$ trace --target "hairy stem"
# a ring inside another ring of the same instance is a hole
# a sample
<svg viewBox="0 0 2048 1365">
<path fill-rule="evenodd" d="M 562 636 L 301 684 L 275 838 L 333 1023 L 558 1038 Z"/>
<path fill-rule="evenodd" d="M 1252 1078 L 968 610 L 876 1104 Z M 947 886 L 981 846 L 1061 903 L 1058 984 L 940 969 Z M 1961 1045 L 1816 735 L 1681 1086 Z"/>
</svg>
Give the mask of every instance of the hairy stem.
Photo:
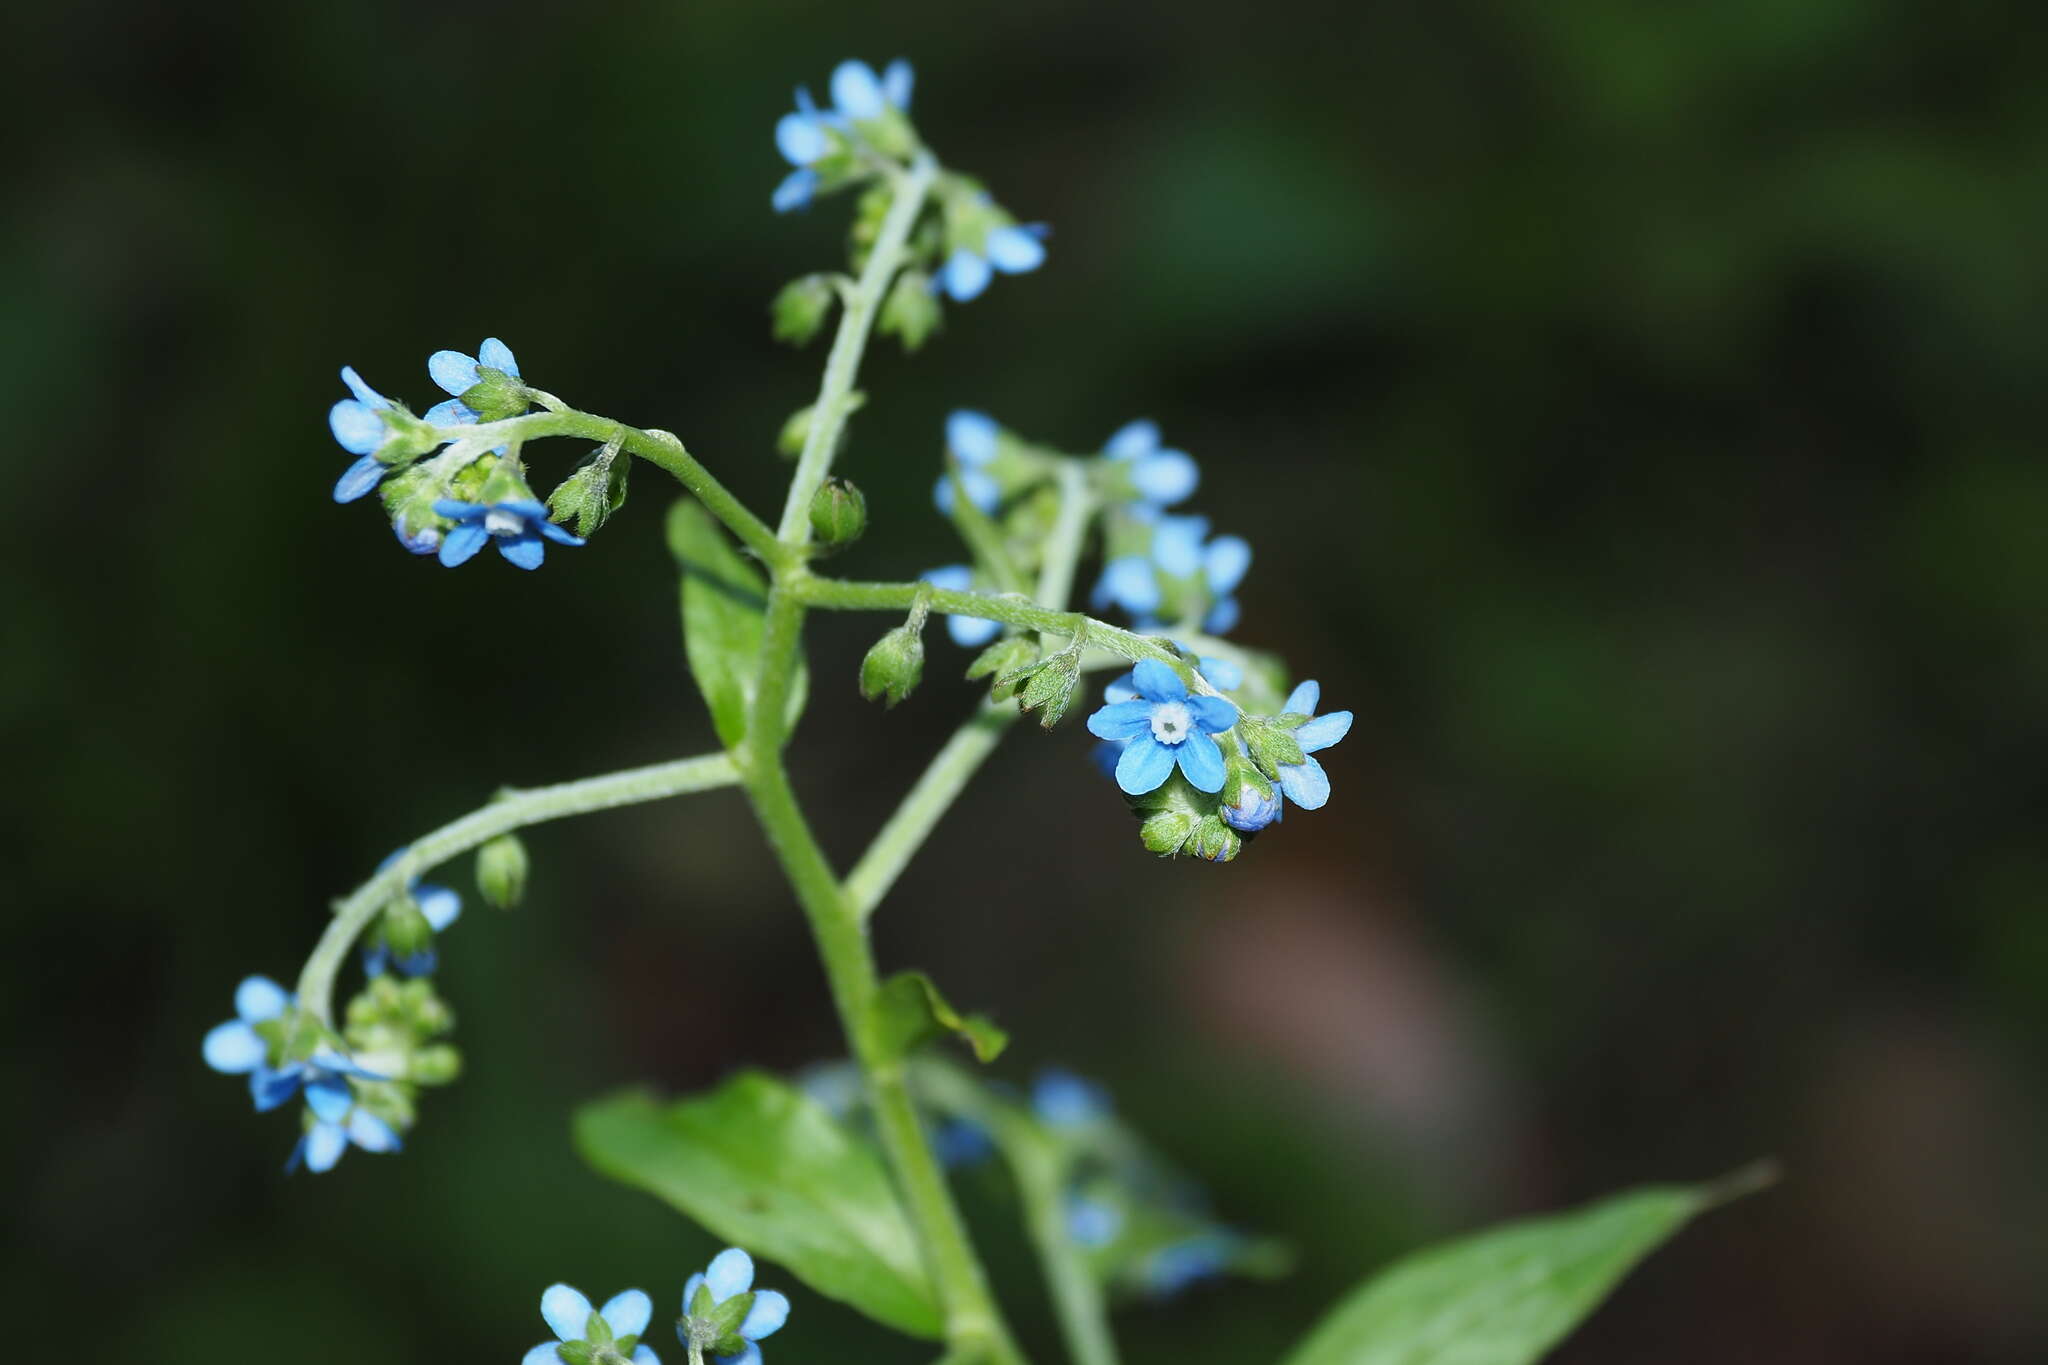
<svg viewBox="0 0 2048 1365">
<path fill-rule="evenodd" d="M 563 817 L 708 790 L 737 783 L 741 774 L 731 756 L 721 753 L 670 762 L 533 789 L 505 791 L 497 800 L 415 840 L 402 854 L 337 905 L 335 914 L 302 969 L 296 990 L 300 1004 L 329 1024 L 333 981 L 350 948 L 378 913 L 419 874 L 509 831 Z"/>
</svg>

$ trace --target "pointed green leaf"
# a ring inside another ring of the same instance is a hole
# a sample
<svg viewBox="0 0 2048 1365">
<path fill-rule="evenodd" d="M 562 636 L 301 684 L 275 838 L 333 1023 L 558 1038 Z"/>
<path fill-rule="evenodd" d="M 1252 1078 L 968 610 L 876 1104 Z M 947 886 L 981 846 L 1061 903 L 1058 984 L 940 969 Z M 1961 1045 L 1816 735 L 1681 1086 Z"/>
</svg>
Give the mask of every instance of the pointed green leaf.
<svg viewBox="0 0 2048 1365">
<path fill-rule="evenodd" d="M 682 572 L 681 598 L 684 640 L 689 666 L 705 698 L 720 740 L 730 749 L 743 741 L 756 687 L 766 599 L 766 584 L 756 567 L 739 553 L 713 518 L 695 501 L 683 498 L 672 507 L 667 526 L 669 546 Z M 791 688 L 787 722 L 793 727 L 806 695 L 807 675 L 800 658 Z"/>
<path fill-rule="evenodd" d="M 1287 1365 L 1518 1365 L 1537 1361 L 1592 1311 L 1632 1267 L 1696 1215 L 1769 1181 L 1759 1168 L 1711 1186 L 1647 1186 L 1566 1213 L 1516 1222 L 1412 1254 L 1373 1276 L 1337 1306 L 1284 1363 Z"/>
<path fill-rule="evenodd" d="M 983 1015 L 963 1016 L 949 1003 L 928 976 L 920 972 L 908 971 L 896 974 L 883 983 L 871 1006 L 884 1039 L 895 1056 L 901 1056 L 925 1042 L 951 1032 L 967 1043 L 979 1062 L 993 1061 L 1007 1045 L 1008 1034 Z"/>
<path fill-rule="evenodd" d="M 746 1071 L 701 1097 L 663 1104 L 643 1092 L 624 1092 L 583 1106 L 575 1119 L 576 1141 L 585 1159 L 599 1172 L 656 1195 L 727 1241 L 786 1268 L 816 1292 L 847 1303 L 885 1324 L 916 1337 L 936 1338 L 942 1333 L 936 1294 L 925 1272 L 913 1232 L 876 1152 L 856 1139 L 816 1102 L 771 1075 Z"/>
</svg>

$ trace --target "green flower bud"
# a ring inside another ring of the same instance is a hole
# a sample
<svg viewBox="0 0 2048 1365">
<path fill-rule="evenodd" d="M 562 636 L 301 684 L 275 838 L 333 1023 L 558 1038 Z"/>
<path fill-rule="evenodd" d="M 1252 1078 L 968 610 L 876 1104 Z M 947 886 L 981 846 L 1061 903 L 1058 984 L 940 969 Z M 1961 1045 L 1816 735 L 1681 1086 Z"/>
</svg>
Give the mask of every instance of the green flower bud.
<svg viewBox="0 0 2048 1365">
<path fill-rule="evenodd" d="M 905 350 L 913 353 L 938 329 L 941 319 L 941 307 L 930 276 L 921 270 L 906 269 L 899 275 L 882 305 L 877 318 L 877 328 L 881 335 L 898 335 Z"/>
<path fill-rule="evenodd" d="M 1197 821 L 1193 833 L 1184 845 L 1182 851 L 1203 859 L 1215 862 L 1229 861 L 1238 855 L 1242 841 L 1240 835 L 1218 816 L 1208 815 Z"/>
<path fill-rule="evenodd" d="M 420 1049 L 412 1054 L 407 1069 L 406 1078 L 414 1083 L 424 1085 L 441 1085 L 453 1082 L 460 1074 L 462 1065 L 460 1051 L 451 1044 L 437 1044 Z"/>
<path fill-rule="evenodd" d="M 1279 766 L 1303 763 L 1305 756 L 1293 732 L 1305 718 L 1296 718 L 1291 725 L 1281 716 L 1242 716 L 1237 729 L 1251 760 L 1266 777 L 1277 780 Z"/>
<path fill-rule="evenodd" d="M 892 707 L 910 694 L 921 679 L 924 657 L 919 619 L 917 627 L 907 623 L 886 633 L 867 653 L 860 668 L 860 691 L 870 701 L 880 698 Z"/>
<path fill-rule="evenodd" d="M 806 345 L 821 328 L 837 295 L 832 276 L 825 274 L 809 274 L 792 281 L 779 291 L 771 306 L 774 339 L 798 346 Z"/>
<path fill-rule="evenodd" d="M 383 939 L 393 953 L 401 957 L 412 956 L 431 949 L 434 931 L 417 905 L 409 896 L 402 896 L 389 904 L 384 911 L 381 928 Z"/>
<path fill-rule="evenodd" d="M 528 390 L 520 381 L 496 369 L 479 366 L 479 382 L 459 396 L 462 402 L 478 414 L 478 421 L 491 422 L 517 415 L 529 407 Z"/>
<path fill-rule="evenodd" d="M 1141 839 L 1148 850 L 1162 857 L 1177 854 L 1193 831 L 1197 820 L 1193 815 L 1177 810 L 1162 810 L 1148 817 L 1141 826 Z"/>
<path fill-rule="evenodd" d="M 556 487 L 547 500 L 551 519 L 566 526 L 572 524 L 577 535 L 588 537 L 624 506 L 627 495 L 628 477 L 633 461 L 616 443 L 609 443 L 587 455 L 569 477 Z"/>
<path fill-rule="evenodd" d="M 786 420 L 777 437 L 777 450 L 787 458 L 795 458 L 800 455 L 808 439 L 814 411 L 814 405 L 797 410 Z"/>
<path fill-rule="evenodd" d="M 853 543 L 864 533 L 867 515 L 865 497 L 855 485 L 842 478 L 832 477 L 821 483 L 812 498 L 809 513 L 816 543 L 825 552 L 835 551 Z"/>
<path fill-rule="evenodd" d="M 1022 673 L 1009 675 L 1005 680 L 1016 685 L 1021 710 L 1041 712 L 1041 726 L 1050 731 L 1064 715 L 1076 689 L 1079 673 L 1080 654 L 1077 647 L 1069 646 Z"/>
<path fill-rule="evenodd" d="M 530 863 L 522 841 L 514 834 L 508 832 L 490 840 L 479 848 L 476 859 L 476 879 L 479 890 L 486 902 L 499 909 L 511 909 L 518 905 L 524 897 Z"/>
</svg>

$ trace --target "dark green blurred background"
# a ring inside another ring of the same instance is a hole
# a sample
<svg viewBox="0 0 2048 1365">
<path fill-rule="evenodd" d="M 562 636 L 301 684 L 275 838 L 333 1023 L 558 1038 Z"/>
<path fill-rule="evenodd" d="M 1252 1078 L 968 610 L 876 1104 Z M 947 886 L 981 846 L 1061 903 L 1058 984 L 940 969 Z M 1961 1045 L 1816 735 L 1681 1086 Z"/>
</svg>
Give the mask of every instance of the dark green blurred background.
<svg viewBox="0 0 2048 1365">
<path fill-rule="evenodd" d="M 531 784 L 707 749 L 711 733 L 683 670 L 654 472 L 604 537 L 527 578 L 489 556 L 456 573 L 402 555 L 372 509 L 327 501 L 344 458 L 323 426 L 342 362 L 418 406 L 428 351 L 506 337 L 534 381 L 587 408 L 675 431 L 757 506 L 779 497 L 773 437 L 823 360 L 772 345 L 764 305 L 783 280 L 837 260 L 845 206 L 775 218 L 773 120 L 846 54 L 917 63 L 916 115 L 940 153 L 1055 230 L 1048 268 L 957 310 L 924 355 L 876 351 L 844 468 L 867 489 L 876 526 L 846 571 L 903 576 L 955 555 L 928 501 L 944 412 L 965 403 L 1074 450 L 1145 414 L 1204 462 L 1203 506 L 1258 546 L 1240 638 L 1282 650 L 1359 723 L 1330 761 L 1337 797 L 1224 868 L 1152 861 L 1074 725 L 1017 735 L 910 872 L 877 927 L 886 964 L 920 963 L 1015 1032 L 1009 1075 L 1058 1059 L 1111 1081 L 1127 1114 L 1210 1185 L 1225 1215 L 1297 1245 L 1298 1275 L 1124 1318 L 1132 1362 L 1271 1359 L 1340 1289 L 1396 1251 L 1459 1229 L 1650 1179 L 1707 1177 L 1775 1152 L 1790 1178 L 1662 1252 L 1561 1355 L 1585 1362 L 2021 1362 L 2048 1352 L 2043 1064 L 2047 1064 L 2048 466 L 2042 451 L 2048 95 L 2038 6 L 1800 1 L 1141 6 L 275 5 L 20 7 L 5 18 L 11 152 L 0 347 L 11 509 L 0 647 L 7 783 L 7 1091 L 15 1100 L 10 1295 L 115 1361 L 510 1361 L 541 1335 L 536 1295 L 552 1279 L 671 1295 L 712 1244 L 659 1206 L 585 1173 L 567 1143 L 572 1104 L 636 1077 L 693 1090 L 746 1061 L 787 1068 L 830 1052 L 836 1035 L 798 918 L 731 793 L 539 830 L 534 894 L 510 917 L 476 905 L 443 946 L 470 1073 L 430 1102 L 407 1154 L 285 1181 L 291 1126 L 200 1065 L 197 1044 L 248 970 L 291 978 L 326 909 L 388 850 L 512 782 Z M 798 775 L 842 861 L 973 699 L 946 644 L 914 702 L 884 717 L 853 697 L 852 668 L 880 618 L 820 621 Z M 779 1360 L 927 1358 L 802 1292 Z M 997 1198 L 974 1197 L 994 1257 L 1014 1270 Z M 1055 1356 L 1030 1289 L 1013 1301 L 1034 1345 Z M 536 451 L 536 481 L 567 468 L 568 446 Z"/>
</svg>

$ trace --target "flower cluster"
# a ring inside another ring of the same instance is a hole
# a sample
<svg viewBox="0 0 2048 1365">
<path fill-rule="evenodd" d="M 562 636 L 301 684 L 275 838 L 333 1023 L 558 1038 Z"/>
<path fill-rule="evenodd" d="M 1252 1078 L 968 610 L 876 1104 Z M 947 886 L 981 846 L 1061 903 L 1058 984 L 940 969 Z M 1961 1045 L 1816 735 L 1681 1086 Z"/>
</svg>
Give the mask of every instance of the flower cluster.
<svg viewBox="0 0 2048 1365">
<path fill-rule="evenodd" d="M 693 1358 L 707 1350 L 724 1365 L 761 1365 L 760 1342 L 781 1328 L 787 1320 L 790 1303 L 778 1290 L 753 1290 L 754 1263 L 744 1250 L 730 1247 L 714 1257 L 705 1271 L 690 1275 L 683 1290 L 675 1334 Z M 556 1340 L 535 1345 L 524 1355 L 524 1365 L 660 1365 L 656 1353 L 644 1341 L 654 1311 L 651 1297 L 639 1288 L 621 1292 L 596 1309 L 585 1294 L 560 1282 L 543 1291 L 539 1311 Z"/>
<path fill-rule="evenodd" d="M 495 542 L 504 560 L 526 570 L 541 566 L 547 541 L 576 547 L 585 541 L 554 522 L 528 485 L 517 442 L 465 434 L 464 428 L 484 429 L 528 411 L 537 394 L 524 384 L 514 352 L 498 338 L 487 338 L 474 356 L 451 350 L 436 351 L 428 360 L 428 375 L 448 396 L 419 416 L 368 386 L 351 366 L 343 368 L 341 377 L 353 396 L 335 403 L 330 412 L 329 428 L 343 449 L 356 456 L 335 484 L 333 500 L 347 504 L 379 489 L 396 538 L 410 553 L 436 556 L 450 568 L 473 558 L 487 544 Z"/>
</svg>

